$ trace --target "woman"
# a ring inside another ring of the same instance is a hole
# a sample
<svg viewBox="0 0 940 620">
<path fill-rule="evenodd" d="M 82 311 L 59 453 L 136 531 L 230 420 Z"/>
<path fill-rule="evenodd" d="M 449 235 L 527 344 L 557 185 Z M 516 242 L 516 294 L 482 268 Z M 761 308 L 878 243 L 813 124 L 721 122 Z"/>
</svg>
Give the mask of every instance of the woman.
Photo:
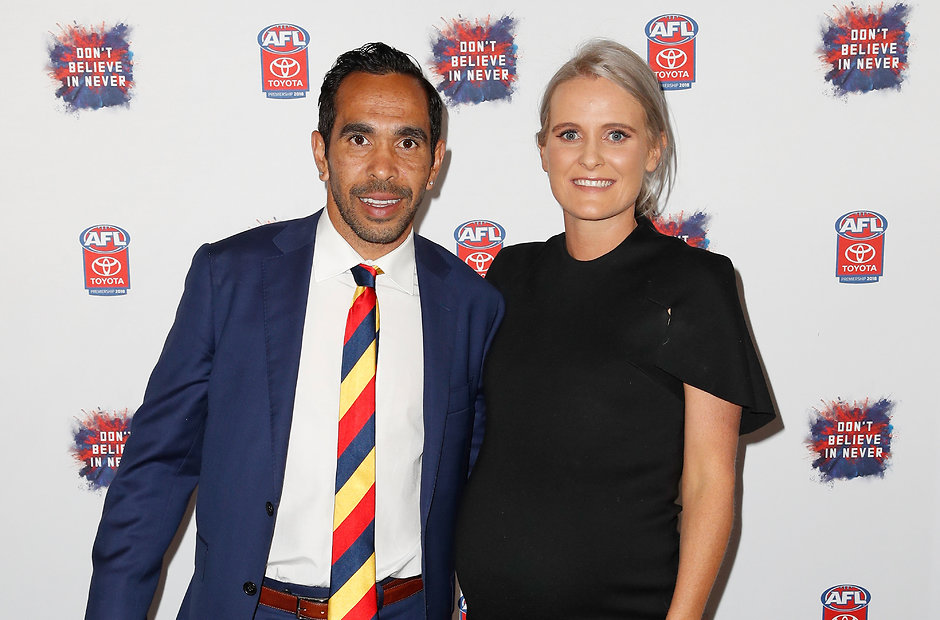
<svg viewBox="0 0 940 620">
<path fill-rule="evenodd" d="M 472 620 L 535 618 L 614 618 L 672 620 L 700 619 L 725 550 L 733 519 L 736 447 L 739 432 L 749 432 L 773 419 L 773 407 L 744 322 L 730 260 L 657 233 L 645 217 L 656 212 L 657 198 L 671 182 L 676 155 L 664 96 L 654 75 L 642 58 L 615 42 L 601 40 L 589 43 L 551 79 L 542 100 L 538 146 L 553 194 L 564 212 L 565 232 L 546 241 L 504 248 L 487 274 L 506 299 L 506 316 L 488 355 L 484 378 L 488 405 L 486 437 L 464 499 L 458 532 L 458 575 Z"/>
</svg>

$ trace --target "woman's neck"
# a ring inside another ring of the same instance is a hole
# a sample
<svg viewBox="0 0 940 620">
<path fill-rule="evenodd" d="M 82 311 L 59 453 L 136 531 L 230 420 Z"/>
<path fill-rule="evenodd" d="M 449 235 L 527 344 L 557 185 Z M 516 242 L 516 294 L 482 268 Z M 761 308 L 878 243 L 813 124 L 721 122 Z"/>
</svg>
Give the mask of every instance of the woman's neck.
<svg viewBox="0 0 940 620">
<path fill-rule="evenodd" d="M 631 210 L 628 217 L 618 217 L 594 221 L 578 219 L 565 214 L 565 237 L 567 253 L 573 258 L 580 261 L 587 261 L 595 259 L 608 253 L 622 243 L 638 225 Z"/>
</svg>

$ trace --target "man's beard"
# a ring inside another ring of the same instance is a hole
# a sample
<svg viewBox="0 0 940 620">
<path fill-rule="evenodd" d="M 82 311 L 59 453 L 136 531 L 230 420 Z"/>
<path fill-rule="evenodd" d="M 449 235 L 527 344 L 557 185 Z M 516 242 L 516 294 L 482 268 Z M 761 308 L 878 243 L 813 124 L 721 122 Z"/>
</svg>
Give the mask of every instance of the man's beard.
<svg viewBox="0 0 940 620">
<path fill-rule="evenodd" d="M 366 242 L 378 244 L 389 244 L 399 240 L 412 222 L 424 195 L 424 190 L 413 200 L 413 193 L 410 188 L 396 185 L 390 182 L 377 180 L 351 187 L 347 196 L 342 194 L 342 190 L 334 180 L 337 177 L 331 174 L 330 179 L 331 192 L 341 217 L 358 237 Z M 375 223 L 366 216 L 357 212 L 353 205 L 359 200 L 359 196 L 372 193 L 386 193 L 402 199 L 402 204 L 396 206 L 397 214 L 393 219 Z"/>
</svg>

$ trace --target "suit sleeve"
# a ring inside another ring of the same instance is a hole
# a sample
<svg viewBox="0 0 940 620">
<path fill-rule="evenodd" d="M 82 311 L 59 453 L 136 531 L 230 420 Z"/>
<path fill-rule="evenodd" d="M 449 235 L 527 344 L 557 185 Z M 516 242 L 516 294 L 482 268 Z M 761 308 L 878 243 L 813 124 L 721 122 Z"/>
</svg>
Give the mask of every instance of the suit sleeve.
<svg viewBox="0 0 940 620">
<path fill-rule="evenodd" d="M 121 464 L 106 496 L 101 520 L 92 553 L 93 571 L 85 620 L 145 619 L 159 579 L 164 554 L 178 527 L 199 477 L 203 434 L 207 410 L 207 391 L 214 349 L 211 297 L 211 271 L 209 246 L 202 246 L 194 257 L 175 319 L 158 362 L 151 375 L 142 405 L 134 415 Z"/>
</svg>

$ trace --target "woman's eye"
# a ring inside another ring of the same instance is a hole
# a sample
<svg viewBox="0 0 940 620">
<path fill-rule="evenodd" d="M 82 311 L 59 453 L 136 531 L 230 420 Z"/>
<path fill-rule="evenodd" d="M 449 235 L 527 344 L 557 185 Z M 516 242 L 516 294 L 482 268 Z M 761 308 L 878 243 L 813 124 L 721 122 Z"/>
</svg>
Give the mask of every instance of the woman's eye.
<svg viewBox="0 0 940 620">
<path fill-rule="evenodd" d="M 627 139 L 628 137 L 624 132 L 618 131 L 612 131 L 609 135 L 609 139 L 614 142 L 619 142 Z"/>
<path fill-rule="evenodd" d="M 565 130 L 560 135 L 561 139 L 569 141 L 577 139 L 578 135 L 576 131 L 572 130 Z"/>
</svg>

